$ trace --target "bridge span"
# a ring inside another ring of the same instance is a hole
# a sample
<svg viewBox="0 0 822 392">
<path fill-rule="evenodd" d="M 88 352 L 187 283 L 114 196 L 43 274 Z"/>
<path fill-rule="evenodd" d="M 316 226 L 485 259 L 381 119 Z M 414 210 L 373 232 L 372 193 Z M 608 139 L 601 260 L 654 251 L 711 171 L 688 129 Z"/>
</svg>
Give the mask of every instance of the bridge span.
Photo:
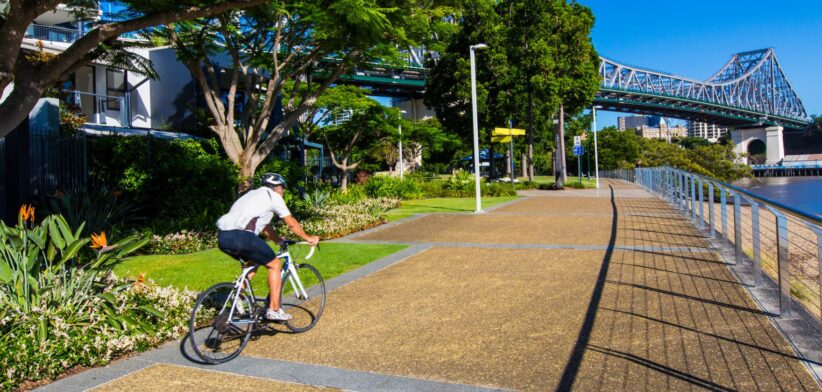
<svg viewBox="0 0 822 392">
<path fill-rule="evenodd" d="M 599 72 L 602 83 L 593 103 L 611 111 L 655 115 L 712 123 L 737 128 L 762 128 L 774 126 L 795 129 L 803 129 L 810 122 L 803 104 L 781 67 L 772 48 L 734 54 L 724 66 L 705 82 L 644 68 L 628 65 L 600 56 Z M 374 65 L 368 69 L 358 70 L 342 77 L 340 81 L 372 87 L 375 94 L 402 98 L 420 99 L 424 90 L 427 70 L 419 64 L 410 64 L 405 67 L 386 67 Z"/>
</svg>

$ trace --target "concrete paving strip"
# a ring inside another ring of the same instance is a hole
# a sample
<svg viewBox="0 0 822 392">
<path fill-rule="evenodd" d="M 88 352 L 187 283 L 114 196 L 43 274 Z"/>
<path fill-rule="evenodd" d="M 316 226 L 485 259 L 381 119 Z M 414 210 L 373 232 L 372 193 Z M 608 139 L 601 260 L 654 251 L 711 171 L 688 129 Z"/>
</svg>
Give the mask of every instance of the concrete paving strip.
<svg viewBox="0 0 822 392">
<path fill-rule="evenodd" d="M 198 369 L 188 366 L 183 366 L 164 364 L 155 364 L 148 367 L 94 388 L 92 392 L 126 391 L 184 391 L 197 392 L 206 390 L 231 392 L 238 391 L 255 391 L 310 392 L 337 391 L 340 389 L 333 388 L 319 387 L 296 383 L 272 380 L 264 377 L 245 376 L 208 369 Z"/>
<path fill-rule="evenodd" d="M 547 249 L 590 250 L 607 250 L 611 248 L 615 250 L 650 252 L 681 252 L 704 253 L 716 253 L 715 249 L 710 248 L 686 246 L 682 247 L 648 246 L 636 246 L 618 245 L 611 247 L 607 245 L 586 245 L 564 244 L 519 244 L 497 243 L 450 242 L 427 242 L 407 241 L 399 242 L 395 241 L 379 240 L 338 239 L 331 242 L 371 244 L 400 244 L 429 247 L 472 248 L 511 249 Z"/>
</svg>

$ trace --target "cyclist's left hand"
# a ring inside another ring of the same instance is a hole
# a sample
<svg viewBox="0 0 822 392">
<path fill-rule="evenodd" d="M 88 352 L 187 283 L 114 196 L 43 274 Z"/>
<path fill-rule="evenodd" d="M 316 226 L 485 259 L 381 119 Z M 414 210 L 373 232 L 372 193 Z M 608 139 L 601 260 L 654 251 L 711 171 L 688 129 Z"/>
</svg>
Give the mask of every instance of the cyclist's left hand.
<svg viewBox="0 0 822 392">
<path fill-rule="evenodd" d="M 318 244 L 320 240 L 321 239 L 317 236 L 306 236 L 308 237 L 304 239 L 310 244 L 308 245 L 314 246 Z"/>
</svg>

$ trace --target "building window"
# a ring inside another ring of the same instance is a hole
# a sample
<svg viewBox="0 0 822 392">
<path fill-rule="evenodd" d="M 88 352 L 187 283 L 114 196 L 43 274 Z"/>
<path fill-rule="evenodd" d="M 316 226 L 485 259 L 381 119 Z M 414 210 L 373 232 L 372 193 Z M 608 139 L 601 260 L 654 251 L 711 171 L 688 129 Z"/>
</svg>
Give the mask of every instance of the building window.
<svg viewBox="0 0 822 392">
<path fill-rule="evenodd" d="M 121 100 L 117 98 L 124 96 L 126 84 L 125 83 L 126 76 L 125 71 L 113 69 L 107 69 L 106 75 L 107 97 L 107 109 L 112 110 L 121 110 Z"/>
</svg>

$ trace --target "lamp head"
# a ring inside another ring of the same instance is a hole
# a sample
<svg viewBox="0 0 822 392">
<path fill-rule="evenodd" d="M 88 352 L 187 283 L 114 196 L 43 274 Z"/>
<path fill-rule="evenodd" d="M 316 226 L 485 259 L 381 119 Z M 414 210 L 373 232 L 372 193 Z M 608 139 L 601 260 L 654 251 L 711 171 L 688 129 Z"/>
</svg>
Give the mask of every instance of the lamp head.
<svg viewBox="0 0 822 392">
<path fill-rule="evenodd" d="M 488 48 L 488 45 L 484 43 L 478 43 L 480 44 L 472 45 L 471 44 L 470 49 L 473 50 L 483 50 Z"/>
</svg>

